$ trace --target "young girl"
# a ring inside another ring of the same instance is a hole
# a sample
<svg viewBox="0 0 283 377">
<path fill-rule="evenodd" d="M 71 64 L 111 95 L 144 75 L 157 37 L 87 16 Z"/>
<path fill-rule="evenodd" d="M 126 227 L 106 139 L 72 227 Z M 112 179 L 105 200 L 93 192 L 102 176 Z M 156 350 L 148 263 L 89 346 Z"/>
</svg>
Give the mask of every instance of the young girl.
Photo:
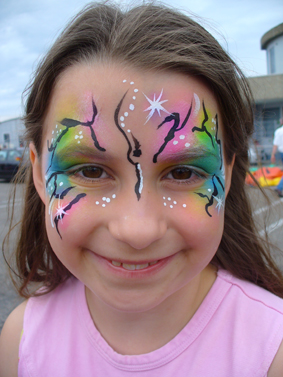
<svg viewBox="0 0 283 377">
<path fill-rule="evenodd" d="M 210 34 L 187 16 L 162 6 L 143 5 L 124 12 L 114 5 L 92 4 L 77 16 L 64 31 L 38 68 L 29 92 L 25 120 L 32 168 L 28 179 L 24 211 L 17 251 L 17 260 L 20 294 L 28 299 L 11 313 L 3 329 L 0 350 L 0 376 L 42 377 L 47 376 L 214 376 L 220 377 L 283 376 L 283 299 L 283 279 L 256 233 L 245 189 L 245 177 L 248 170 L 248 139 L 254 130 L 249 88 L 241 72 Z M 29 286 L 40 282 L 41 288 L 32 293 Z"/>
</svg>

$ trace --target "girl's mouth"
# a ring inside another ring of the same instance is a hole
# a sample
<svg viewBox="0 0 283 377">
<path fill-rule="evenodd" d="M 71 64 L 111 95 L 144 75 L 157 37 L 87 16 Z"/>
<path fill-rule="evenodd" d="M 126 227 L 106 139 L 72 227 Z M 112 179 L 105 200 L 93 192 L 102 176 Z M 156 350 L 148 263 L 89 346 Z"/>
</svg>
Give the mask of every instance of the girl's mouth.
<svg viewBox="0 0 283 377">
<path fill-rule="evenodd" d="M 140 278 L 145 276 L 149 276 L 156 273 L 161 270 L 174 258 L 175 258 L 177 253 L 161 259 L 153 260 L 142 260 L 138 261 L 124 260 L 115 260 L 109 259 L 93 252 L 91 253 L 95 258 L 98 262 L 107 267 L 111 273 L 118 274 L 118 276 L 133 278 Z"/>
<path fill-rule="evenodd" d="M 132 271 L 137 270 L 142 270 L 150 266 L 154 265 L 158 263 L 158 261 L 148 262 L 150 263 L 136 264 L 132 264 L 122 263 L 117 261 L 113 261 L 113 259 L 111 262 L 113 266 L 122 268 L 128 270 Z"/>
</svg>

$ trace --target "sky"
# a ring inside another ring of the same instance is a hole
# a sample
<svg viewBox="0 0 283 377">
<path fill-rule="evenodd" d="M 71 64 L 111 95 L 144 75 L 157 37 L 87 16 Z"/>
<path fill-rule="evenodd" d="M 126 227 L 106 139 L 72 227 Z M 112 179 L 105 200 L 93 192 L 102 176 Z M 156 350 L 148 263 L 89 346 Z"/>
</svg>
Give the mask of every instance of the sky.
<svg viewBox="0 0 283 377">
<path fill-rule="evenodd" d="M 68 21 L 90 1 L 83 0 L 0 0 L 0 122 L 6 120 L 22 116 L 24 109 L 23 92 L 28 85 L 35 69 L 40 60 L 48 50 Z M 166 0 L 162 2 L 183 11 L 191 13 L 201 18 L 202 25 L 213 34 L 224 48 L 237 63 L 247 76 L 258 76 L 267 74 L 266 57 L 266 52 L 260 49 L 260 39 L 267 31 L 283 22 L 283 0 L 278 0 Z M 122 1 L 126 6 L 130 2 Z M 138 3 L 131 0 L 131 4 Z"/>
</svg>

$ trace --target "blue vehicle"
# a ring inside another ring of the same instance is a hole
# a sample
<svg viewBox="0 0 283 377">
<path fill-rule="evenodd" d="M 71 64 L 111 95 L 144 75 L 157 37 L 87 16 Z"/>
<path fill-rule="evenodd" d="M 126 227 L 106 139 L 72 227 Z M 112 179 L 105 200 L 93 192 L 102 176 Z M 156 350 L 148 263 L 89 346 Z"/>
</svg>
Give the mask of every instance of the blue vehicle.
<svg viewBox="0 0 283 377">
<path fill-rule="evenodd" d="M 23 152 L 22 150 L 14 149 L 2 149 L 4 150 L 0 150 L 0 179 L 5 179 L 3 180 L 10 181 L 14 177 L 17 172 L 21 162 L 23 158 Z"/>
</svg>

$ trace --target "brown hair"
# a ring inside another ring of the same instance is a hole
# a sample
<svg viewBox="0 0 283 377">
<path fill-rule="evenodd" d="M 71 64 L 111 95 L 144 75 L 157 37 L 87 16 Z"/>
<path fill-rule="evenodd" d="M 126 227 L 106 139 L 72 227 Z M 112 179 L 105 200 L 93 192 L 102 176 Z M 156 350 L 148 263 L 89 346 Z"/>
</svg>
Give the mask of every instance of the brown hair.
<svg viewBox="0 0 283 377">
<path fill-rule="evenodd" d="M 218 102 L 224 127 L 224 146 L 226 162 L 230 164 L 235 154 L 231 186 L 226 202 L 224 231 L 221 243 L 212 263 L 229 271 L 236 276 L 250 281 L 278 295 L 283 297 L 283 280 L 280 272 L 271 258 L 267 242 L 265 247 L 256 232 L 249 201 L 245 189 L 245 178 L 248 171 L 248 141 L 253 132 L 253 115 L 250 89 L 241 71 L 219 44 L 200 24 L 183 14 L 162 5 L 147 4 L 135 7 L 124 12 L 116 5 L 105 4 L 91 4 L 75 17 L 66 28 L 38 67 L 29 90 L 26 106 L 25 126 L 27 142 L 33 142 L 40 157 L 42 145 L 43 123 L 53 90 L 62 72 L 76 63 L 100 60 L 114 60 L 144 70 L 163 70 L 178 72 L 204 80 L 212 90 Z M 70 276 L 70 272 L 62 265 L 52 250 L 46 234 L 44 214 L 44 206 L 34 187 L 31 171 L 28 172 L 27 185 L 24 211 L 20 227 L 20 236 L 16 250 L 18 277 L 20 278 L 19 291 L 21 295 L 29 297 L 28 288 L 30 282 L 42 282 L 49 292 Z"/>
</svg>

